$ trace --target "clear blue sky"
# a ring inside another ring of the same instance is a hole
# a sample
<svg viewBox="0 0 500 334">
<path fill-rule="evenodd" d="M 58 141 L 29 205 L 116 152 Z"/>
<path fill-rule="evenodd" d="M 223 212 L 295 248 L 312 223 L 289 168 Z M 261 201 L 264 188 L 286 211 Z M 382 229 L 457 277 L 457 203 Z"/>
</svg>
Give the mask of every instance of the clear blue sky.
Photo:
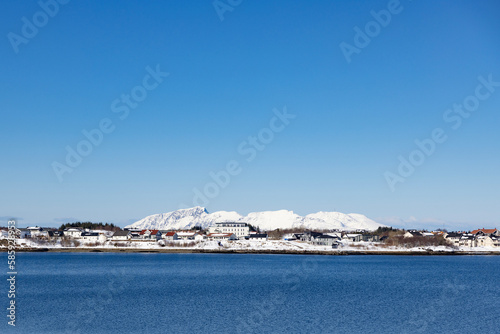
<svg viewBox="0 0 500 334">
<path fill-rule="evenodd" d="M 288 209 L 302 215 L 320 211 L 359 212 L 379 221 L 407 227 L 500 227 L 500 86 L 494 89 L 456 130 L 443 117 L 447 109 L 475 94 L 479 75 L 500 82 L 500 4 L 496 1 L 402 1 L 388 24 L 373 32 L 370 43 L 351 55 L 348 63 L 340 46 L 342 42 L 355 46 L 355 26 L 363 30 L 374 19 L 369 12 L 387 9 L 391 1 L 243 1 L 222 14 L 221 20 L 211 0 L 203 1 L 70 1 L 45 21 L 37 1 L 5 1 L 1 3 L 0 126 L 0 217 L 2 226 L 9 217 L 17 217 L 21 226 L 31 225 L 54 226 L 66 221 L 81 220 L 112 222 L 122 226 L 148 215 L 193 205 L 194 187 L 202 191 L 211 180 L 209 173 L 224 170 L 229 161 L 236 161 L 242 171 L 205 204 L 209 211 L 234 210 L 242 214 L 255 211 Z M 400 155 L 407 158 L 417 147 L 414 141 L 429 138 L 435 128 L 442 128 L 448 140 L 437 144 L 434 152 L 392 191 L 384 176 L 386 172 L 397 173 Z M 81 131 L 97 129 L 102 119 L 110 119 L 114 128 L 71 173 L 64 173 L 61 183 L 53 169 L 53 162 L 65 163 L 67 146 L 75 149 L 85 138 Z M 148 67 L 170 73 L 122 120 L 110 105 L 123 94 L 140 93 Z M 296 115 L 250 163 L 237 147 L 250 148 L 248 138 L 266 130 L 274 116 L 273 109 Z M 35 18 L 40 26 L 33 37 L 22 17 L 32 24 Z"/>
</svg>

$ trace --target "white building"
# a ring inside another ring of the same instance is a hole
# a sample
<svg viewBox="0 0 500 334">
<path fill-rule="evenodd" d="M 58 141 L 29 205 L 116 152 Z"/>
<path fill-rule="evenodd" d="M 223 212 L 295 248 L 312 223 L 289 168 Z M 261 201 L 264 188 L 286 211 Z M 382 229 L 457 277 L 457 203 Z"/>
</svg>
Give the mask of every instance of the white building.
<svg viewBox="0 0 500 334">
<path fill-rule="evenodd" d="M 210 234 L 217 233 L 233 233 L 238 237 L 244 237 L 249 235 L 250 234 L 250 230 L 249 226 L 245 223 L 237 222 L 220 222 L 222 223 L 217 223 L 213 226 L 209 227 L 209 232 Z"/>
<path fill-rule="evenodd" d="M 198 233 L 194 236 L 194 240 L 197 241 L 203 241 L 206 237 L 205 235 Z"/>
<path fill-rule="evenodd" d="M 178 230 L 180 231 L 176 231 L 178 238 L 184 240 L 194 240 L 197 233 L 197 231 L 189 230 L 188 231 L 182 230 Z"/>
<path fill-rule="evenodd" d="M 347 241 L 356 242 L 360 242 L 362 239 L 362 235 L 360 234 L 345 234 L 342 239 L 346 240 Z"/>
<path fill-rule="evenodd" d="M 70 228 L 64 231 L 64 236 L 71 238 L 81 238 L 81 233 L 82 235 L 83 230 L 79 228 Z"/>
<path fill-rule="evenodd" d="M 459 242 L 459 246 L 468 247 L 477 247 L 477 240 L 476 240 L 474 235 L 470 234 L 463 234 Z"/>
<path fill-rule="evenodd" d="M 114 241 L 127 241 L 131 239 L 132 235 L 130 231 L 126 230 L 125 231 L 121 230 L 119 231 L 117 231 L 113 234 L 112 239 Z"/>
<path fill-rule="evenodd" d="M 93 232 L 105 235 L 107 238 L 111 238 L 114 235 L 115 231 L 106 230 L 100 229 L 95 229 L 90 231 Z"/>
<path fill-rule="evenodd" d="M 103 234 L 92 232 L 82 232 L 80 238 L 86 241 L 97 242 L 105 242 L 107 239 L 105 235 Z"/>
<path fill-rule="evenodd" d="M 337 243 L 341 240 L 339 237 L 335 236 L 327 235 L 328 234 L 324 234 L 322 235 L 317 237 L 312 240 L 311 243 L 315 245 L 326 246 L 332 246 Z"/>
<path fill-rule="evenodd" d="M 43 230 L 44 229 L 38 226 L 33 226 L 35 227 L 27 227 L 27 231 L 28 229 L 30 232 L 31 237 L 35 238 L 38 237 L 48 237 L 48 232 Z"/>
<path fill-rule="evenodd" d="M 238 239 L 234 233 L 211 233 L 207 235 L 207 238 L 210 240 L 236 240 Z"/>
<path fill-rule="evenodd" d="M 476 243 L 477 247 L 498 247 L 500 243 L 497 237 L 492 236 L 480 235 L 482 236 L 478 236 L 477 239 Z"/>
</svg>

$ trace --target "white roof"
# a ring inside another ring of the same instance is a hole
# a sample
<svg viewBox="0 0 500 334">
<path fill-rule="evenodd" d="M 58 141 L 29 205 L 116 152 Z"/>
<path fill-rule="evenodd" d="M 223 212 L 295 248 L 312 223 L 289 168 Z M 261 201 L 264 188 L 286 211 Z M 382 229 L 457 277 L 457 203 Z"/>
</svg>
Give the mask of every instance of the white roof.
<svg viewBox="0 0 500 334">
<path fill-rule="evenodd" d="M 193 232 L 189 231 L 181 231 L 177 232 L 177 235 L 180 236 L 191 236 L 196 234 L 196 232 L 192 231 Z"/>
</svg>

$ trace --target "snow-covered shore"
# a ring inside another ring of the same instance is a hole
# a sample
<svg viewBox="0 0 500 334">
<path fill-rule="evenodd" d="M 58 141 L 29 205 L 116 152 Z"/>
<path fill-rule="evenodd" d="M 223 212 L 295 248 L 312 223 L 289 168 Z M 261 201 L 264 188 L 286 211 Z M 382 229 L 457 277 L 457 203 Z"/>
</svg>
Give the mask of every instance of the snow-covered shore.
<svg viewBox="0 0 500 334">
<path fill-rule="evenodd" d="M 443 246 L 436 246 L 407 248 L 389 247 L 382 243 L 370 242 L 343 243 L 337 250 L 327 246 L 320 246 L 298 241 L 271 240 L 265 241 L 252 241 L 242 240 L 222 242 L 220 246 L 217 241 L 205 241 L 195 242 L 177 241 L 168 246 L 162 246 L 155 242 L 135 241 L 118 243 L 109 241 L 102 244 L 90 244 L 82 243 L 76 247 L 66 247 L 58 243 L 39 243 L 25 239 L 18 243 L 16 251 L 71 251 L 76 252 L 81 251 L 128 252 L 139 252 L 150 251 L 154 252 L 197 253 L 213 252 L 218 253 L 245 253 L 310 254 L 329 254 L 333 255 L 344 254 L 384 254 L 405 255 L 410 254 L 421 255 L 448 254 L 452 255 L 461 254 L 467 255 L 478 254 L 500 254 L 500 249 L 491 247 L 466 247 L 454 248 Z M 6 247 L 1 247 L 0 251 L 6 251 Z"/>
</svg>

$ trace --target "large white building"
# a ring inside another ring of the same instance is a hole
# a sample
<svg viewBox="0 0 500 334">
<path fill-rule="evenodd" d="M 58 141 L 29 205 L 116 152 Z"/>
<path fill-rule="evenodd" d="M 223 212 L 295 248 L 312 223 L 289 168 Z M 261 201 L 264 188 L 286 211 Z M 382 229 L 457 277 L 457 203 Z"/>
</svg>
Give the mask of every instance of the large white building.
<svg viewBox="0 0 500 334">
<path fill-rule="evenodd" d="M 81 235 L 83 231 L 81 228 L 68 228 L 63 231 L 64 235 L 65 236 L 71 238 L 81 238 Z"/>
<path fill-rule="evenodd" d="M 249 235 L 250 228 L 249 228 L 248 224 L 244 223 L 236 222 L 220 222 L 222 223 L 217 223 L 213 226 L 209 227 L 209 233 L 234 233 L 238 238 L 240 237 L 244 237 Z"/>
</svg>

